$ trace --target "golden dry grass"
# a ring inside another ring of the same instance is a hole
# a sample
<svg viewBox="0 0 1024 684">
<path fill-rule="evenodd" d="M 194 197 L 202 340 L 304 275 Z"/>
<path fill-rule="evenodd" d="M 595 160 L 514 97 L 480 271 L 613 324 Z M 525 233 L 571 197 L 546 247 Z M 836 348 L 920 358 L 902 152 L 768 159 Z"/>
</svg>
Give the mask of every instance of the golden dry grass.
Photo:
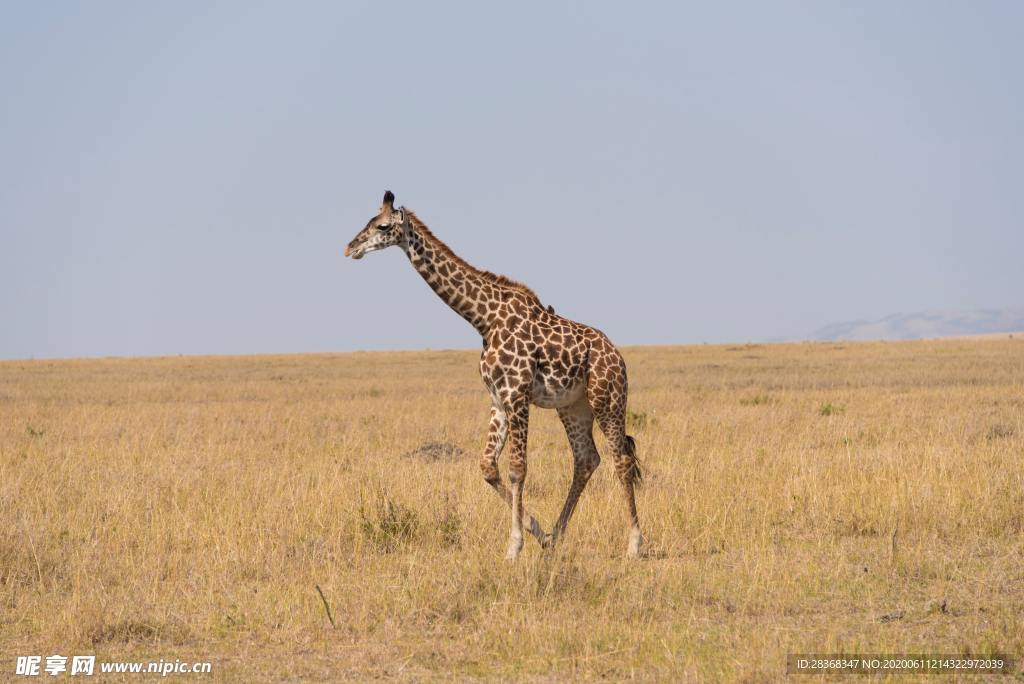
<svg viewBox="0 0 1024 684">
<path fill-rule="evenodd" d="M 503 561 L 509 513 L 477 471 L 489 407 L 472 351 L 291 356 L 6 362 L 0 364 L 0 646 L 7 676 L 15 654 L 92 653 L 108 658 L 213 660 L 216 680 L 355 678 L 616 678 L 762 681 L 784 677 L 786 652 L 1024 652 L 1024 340 L 1008 339 L 891 343 L 706 346 L 627 349 L 634 429 L 647 477 L 638 499 L 650 555 L 639 562 L 625 561 L 625 516 L 609 460 L 595 474 L 560 549 L 545 555 L 531 539 L 514 567 Z M 526 502 L 547 527 L 559 511 L 571 472 L 568 446 L 552 411 L 533 410 Z M 425 442 L 448 442 L 466 451 L 462 458 L 407 456 Z M 327 620 L 316 585 L 332 605 L 336 629 Z"/>
</svg>

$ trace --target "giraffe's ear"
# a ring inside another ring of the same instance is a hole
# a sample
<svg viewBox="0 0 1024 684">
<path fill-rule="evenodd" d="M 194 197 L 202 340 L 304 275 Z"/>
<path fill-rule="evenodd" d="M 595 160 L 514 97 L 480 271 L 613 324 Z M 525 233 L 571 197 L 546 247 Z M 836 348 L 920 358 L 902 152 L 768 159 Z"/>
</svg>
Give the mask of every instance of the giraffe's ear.
<svg viewBox="0 0 1024 684">
<path fill-rule="evenodd" d="M 394 211 L 394 203 L 395 197 L 393 193 L 389 190 L 387 190 L 384 195 L 383 201 L 382 208 L 390 212 Z"/>
</svg>

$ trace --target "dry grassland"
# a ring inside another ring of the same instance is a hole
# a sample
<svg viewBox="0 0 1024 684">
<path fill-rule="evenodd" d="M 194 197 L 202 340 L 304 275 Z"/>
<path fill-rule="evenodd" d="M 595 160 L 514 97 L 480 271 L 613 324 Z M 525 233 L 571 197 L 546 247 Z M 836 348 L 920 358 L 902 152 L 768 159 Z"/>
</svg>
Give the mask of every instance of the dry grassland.
<svg viewBox="0 0 1024 684">
<path fill-rule="evenodd" d="M 888 343 L 703 346 L 626 349 L 631 381 L 631 423 L 647 478 L 637 497 L 649 555 L 636 563 L 625 560 L 625 515 L 608 456 L 589 485 L 561 548 L 545 554 L 531 538 L 515 566 L 503 561 L 509 526 L 507 509 L 481 478 L 477 464 L 485 438 L 488 404 L 473 351 L 287 356 L 0 362 L 0 650 L 4 679 L 14 673 L 14 654 L 92 654 L 105 658 L 212 660 L 215 680 L 394 677 L 417 680 L 441 678 L 771 680 L 784 677 L 786 652 L 1024 653 L 1024 339 Z M 554 412 L 533 409 L 526 502 L 548 528 L 560 508 L 570 477 L 569 448 Z M 329 622 L 317 585 L 330 605 L 336 627 Z M 454 446 L 416 450 L 429 441 Z"/>
</svg>

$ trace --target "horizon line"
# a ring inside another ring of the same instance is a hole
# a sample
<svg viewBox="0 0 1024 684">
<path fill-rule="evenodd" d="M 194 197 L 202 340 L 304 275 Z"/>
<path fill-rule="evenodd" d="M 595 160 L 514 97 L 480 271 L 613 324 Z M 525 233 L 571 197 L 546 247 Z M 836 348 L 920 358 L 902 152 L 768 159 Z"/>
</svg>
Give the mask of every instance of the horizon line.
<svg viewBox="0 0 1024 684">
<path fill-rule="evenodd" d="M 116 361 L 182 359 L 216 359 L 293 356 L 332 356 L 354 354 L 404 354 L 477 351 L 477 347 L 451 347 L 439 348 L 426 347 L 422 348 L 334 350 L 316 351 L 281 351 L 271 352 L 146 354 L 134 355 L 91 355 L 60 357 L 0 357 L 0 364 L 29 362 L 34 363 L 92 361 Z M 1024 340 L 1024 331 L 1006 331 L 1000 332 L 915 338 L 839 339 L 826 340 L 806 338 L 712 342 L 656 343 L 622 344 L 616 346 L 621 349 L 644 348 L 708 347 L 723 346 L 747 347 L 810 344 L 890 344 L 941 341 L 973 341 L 978 342 L 1011 339 L 1016 335 Z"/>
</svg>

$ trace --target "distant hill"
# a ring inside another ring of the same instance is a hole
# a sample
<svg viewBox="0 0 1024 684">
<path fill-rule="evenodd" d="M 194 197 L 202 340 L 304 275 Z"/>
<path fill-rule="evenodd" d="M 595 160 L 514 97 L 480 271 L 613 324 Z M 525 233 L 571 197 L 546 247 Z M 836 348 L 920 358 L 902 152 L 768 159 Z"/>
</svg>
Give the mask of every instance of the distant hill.
<svg viewBox="0 0 1024 684">
<path fill-rule="evenodd" d="M 903 340 L 941 337 L 978 335 L 1024 331 L 1024 309 L 979 309 L 973 310 L 938 311 L 905 314 L 897 313 L 875 321 L 862 320 L 831 324 L 811 333 L 806 339 L 823 341 L 840 340 Z"/>
</svg>

